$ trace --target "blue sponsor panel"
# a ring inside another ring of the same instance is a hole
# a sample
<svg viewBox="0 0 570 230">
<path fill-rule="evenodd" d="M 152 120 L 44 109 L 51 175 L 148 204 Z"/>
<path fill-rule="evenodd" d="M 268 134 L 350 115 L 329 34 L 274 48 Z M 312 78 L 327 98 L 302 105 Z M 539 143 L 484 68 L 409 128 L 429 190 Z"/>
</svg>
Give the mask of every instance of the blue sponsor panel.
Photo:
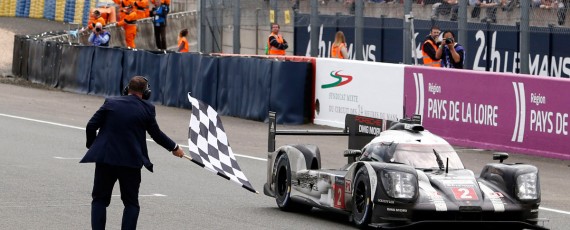
<svg viewBox="0 0 570 230">
<path fill-rule="evenodd" d="M 61 48 L 62 44 L 55 41 L 45 41 L 45 47 L 43 57 L 41 60 L 42 68 L 42 72 L 43 78 L 42 83 L 51 87 L 56 87 L 58 83 L 58 74 L 59 68 L 61 64 Z"/>
<path fill-rule="evenodd" d="M 15 13 L 16 17 L 26 17 L 29 15 L 25 13 L 26 11 L 26 5 L 28 5 L 28 10 L 29 8 L 29 4 L 30 0 L 26 0 L 28 1 L 17 1 L 16 7 L 16 11 Z M 29 10 L 28 11 L 29 13 Z"/>
<path fill-rule="evenodd" d="M 311 63 L 301 62 L 275 61 L 272 62 L 270 99 L 269 104 L 269 110 L 277 112 L 277 123 L 282 124 L 303 124 L 309 107 L 312 101 L 307 99 L 306 95 L 308 94 L 306 84 L 311 81 L 310 74 L 312 72 Z"/>
<path fill-rule="evenodd" d="M 64 17 L 64 22 L 74 22 L 75 10 L 76 1 L 72 0 L 66 0 L 65 4 Z"/>
<path fill-rule="evenodd" d="M 225 68 L 220 68 L 219 75 L 218 94 L 217 98 L 218 104 L 218 111 L 222 114 L 244 118 L 252 120 L 263 121 L 267 116 L 267 112 L 269 109 L 269 102 L 271 82 L 272 77 L 271 72 L 272 61 L 267 59 L 236 57 L 219 57 L 220 65 Z"/>
<path fill-rule="evenodd" d="M 123 55 L 123 63 L 122 67 L 123 73 L 122 77 L 123 87 L 128 84 L 130 79 L 135 76 L 141 76 L 146 77 L 149 82 L 152 93 L 149 101 L 160 103 L 163 101 L 162 96 L 161 84 L 162 82 L 161 75 L 166 72 L 167 59 L 165 54 L 161 52 L 159 54 L 147 51 L 139 50 L 124 50 Z"/>
<path fill-rule="evenodd" d="M 162 105 L 190 108 L 190 105 L 187 98 L 188 92 L 191 92 L 191 88 L 192 78 L 194 77 L 192 69 L 197 56 L 197 54 L 185 53 L 170 53 L 168 56 L 168 63 L 165 74 L 161 74 L 162 84 L 163 100 Z"/>
<path fill-rule="evenodd" d="M 567 33 L 562 33 L 554 32 L 557 36 L 552 36 L 552 40 L 551 40 L 553 47 L 551 48 L 552 52 L 551 61 L 551 66 L 552 72 L 549 76 L 559 76 L 570 77 L 570 45 L 568 45 L 570 41 L 570 33 L 566 32 Z"/>
<path fill-rule="evenodd" d="M 476 23 L 468 23 L 466 44 L 462 44 L 465 49 L 465 68 L 484 71 L 516 73 L 520 72 L 520 54 L 519 31 L 517 26 L 512 26 Z M 530 74 L 535 75 L 552 76 L 570 78 L 570 48 L 566 43 L 570 37 L 570 28 L 548 27 L 530 27 L 530 57 L 529 64 Z M 402 63 L 402 59 L 403 42 L 410 42 L 409 38 L 403 38 L 403 20 L 394 18 L 365 18 L 365 23 L 363 43 L 363 55 L 365 60 L 370 61 L 393 63 Z M 319 57 L 329 57 L 330 45 L 334 40 L 334 33 L 338 30 L 342 30 L 345 34 L 351 59 L 354 59 L 354 17 L 340 16 L 336 24 L 330 23 L 319 27 Z M 416 50 L 411 54 L 418 58 L 418 64 L 422 64 L 420 47 L 432 25 L 437 24 L 442 31 L 451 30 L 457 36 L 457 23 L 448 21 L 436 21 L 414 20 L 415 44 Z M 309 56 L 310 44 L 310 35 L 307 24 L 302 24 L 295 27 L 295 55 Z M 308 22 L 310 15 L 306 14 L 296 14 L 296 22 Z M 322 15 L 320 21 L 334 21 L 336 16 Z"/>
<path fill-rule="evenodd" d="M 88 0 L 84 2 L 83 8 L 82 23 L 80 23 L 84 26 L 86 26 L 89 21 L 90 14 L 90 10 L 91 6 L 90 5 L 91 1 Z"/>
<path fill-rule="evenodd" d="M 75 46 L 66 44 L 62 44 L 62 58 L 58 73 L 58 83 L 57 88 L 67 91 L 86 94 L 89 89 L 89 82 L 95 47 L 91 46 Z"/>
<path fill-rule="evenodd" d="M 191 96 L 202 101 L 217 109 L 217 90 L 219 70 L 219 58 L 211 56 L 204 55 L 200 55 L 196 60 L 194 67 L 194 76 L 191 83 Z"/>
<path fill-rule="evenodd" d="M 27 71 L 29 75 L 28 79 L 32 82 L 39 83 L 43 83 L 42 78 L 43 78 L 42 73 L 42 58 L 31 58 L 29 61 L 28 65 L 28 69 Z M 30 42 L 30 50 L 29 48 L 30 57 L 42 57 L 44 53 L 45 47 L 45 45 L 43 41 L 37 40 L 29 40 Z"/>
<path fill-rule="evenodd" d="M 25 1 L 25 6 L 23 16 L 25 17 L 29 17 L 31 8 L 31 0 L 25 0 L 24 3 Z"/>
<path fill-rule="evenodd" d="M 55 14 L 56 0 L 45 0 L 44 10 L 43 17 L 50 20 L 55 20 Z"/>
<path fill-rule="evenodd" d="M 519 45 L 518 41 L 519 33 L 514 26 L 509 27 L 493 25 L 489 24 L 485 29 L 475 30 L 469 30 L 468 33 L 467 44 L 462 44 L 466 50 L 466 69 L 480 70 L 484 71 L 486 70 L 494 72 L 505 72 L 516 73 L 520 72 L 520 64 Z M 481 28 L 475 23 L 470 23 L 469 26 L 473 28 Z M 487 53 L 487 47 L 489 47 L 489 53 Z M 498 29 L 502 29 L 504 31 L 498 31 Z"/>
<path fill-rule="evenodd" d="M 117 48 L 97 47 L 94 52 L 93 60 L 95 60 L 91 65 L 92 65 L 89 83 L 89 89 L 88 93 L 91 94 L 103 96 L 120 96 L 122 89 L 122 71 L 123 67 L 122 63 L 123 55 L 123 49 Z"/>
<path fill-rule="evenodd" d="M 325 25 L 319 25 L 319 40 L 318 44 L 319 48 L 319 52 L 318 57 L 330 57 L 331 48 L 337 31 L 342 31 L 345 35 L 347 46 L 347 50 L 349 55 L 349 59 L 354 59 L 356 52 L 354 45 L 355 32 L 354 29 L 354 16 L 341 16 L 337 18 L 334 16 L 322 15 L 320 21 L 330 22 Z M 382 30 L 378 28 L 368 28 L 365 26 L 363 33 L 365 34 L 363 41 L 364 46 L 362 51 L 364 59 L 370 61 L 380 61 L 377 56 L 382 56 L 381 52 L 384 52 L 381 48 L 382 36 L 381 35 Z M 310 56 L 310 25 L 295 26 L 295 44 L 301 44 L 295 46 L 294 55 L 306 56 Z M 392 20 L 390 19 L 384 19 L 380 20 L 376 18 L 365 18 L 365 25 L 376 25 L 381 21 Z M 400 39 L 395 42 L 399 42 L 401 48 L 401 34 Z M 306 21 L 309 19 L 300 18 L 301 21 Z M 401 51 L 399 55 L 401 58 Z M 298 17 L 303 17 L 302 15 Z"/>
</svg>

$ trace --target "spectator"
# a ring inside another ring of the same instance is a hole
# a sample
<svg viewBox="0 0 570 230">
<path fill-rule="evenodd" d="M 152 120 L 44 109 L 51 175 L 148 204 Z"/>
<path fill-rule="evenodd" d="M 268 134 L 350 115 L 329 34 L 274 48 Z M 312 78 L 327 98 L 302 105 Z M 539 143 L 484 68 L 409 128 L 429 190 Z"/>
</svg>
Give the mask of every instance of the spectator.
<svg viewBox="0 0 570 230">
<path fill-rule="evenodd" d="M 134 11 L 132 5 L 127 6 L 123 9 L 125 14 L 124 19 L 117 23 L 117 26 L 122 26 L 125 32 L 125 38 L 127 47 L 132 48 L 136 48 L 135 41 L 136 36 L 137 32 L 137 27 L 136 22 L 138 17 L 136 13 Z"/>
<path fill-rule="evenodd" d="M 454 33 L 450 31 L 445 31 L 443 34 L 443 40 L 440 45 L 436 53 L 436 58 L 441 59 L 441 65 L 443 68 L 447 68 L 464 69 L 464 61 L 465 53 L 464 49 L 461 45 L 456 42 Z"/>
<path fill-rule="evenodd" d="M 335 39 L 332 45 L 331 52 L 331 57 L 333 58 L 348 59 L 348 55 L 346 46 L 346 42 L 344 34 L 342 31 L 338 31 L 335 36 Z"/>
<path fill-rule="evenodd" d="M 178 52 L 189 52 L 189 45 L 186 37 L 188 33 L 188 29 L 184 28 L 186 29 L 181 30 L 179 34 L 178 43 Z"/>
<path fill-rule="evenodd" d="M 134 3 L 134 7 L 136 8 L 136 12 L 139 20 L 140 19 L 145 18 L 150 16 L 149 5 L 149 1 L 147 0 L 135 0 Z"/>
<path fill-rule="evenodd" d="M 119 7 L 119 14 L 118 21 L 122 21 L 126 15 L 126 9 L 124 9 L 128 6 L 130 6 L 133 4 L 133 0 L 113 0 L 115 4 Z"/>
<path fill-rule="evenodd" d="M 423 58 L 423 62 L 425 66 L 437 67 L 441 67 L 441 63 L 440 58 L 436 58 L 436 52 L 440 43 L 439 40 L 439 36 L 441 31 L 439 27 L 437 26 L 432 26 L 429 36 L 428 34 L 421 47 L 422 54 Z"/>
<path fill-rule="evenodd" d="M 155 6 L 151 11 L 151 15 L 153 18 L 154 32 L 156 45 L 158 49 L 165 50 L 167 49 L 166 38 L 167 15 L 169 12 L 169 5 L 165 4 L 160 1 L 156 1 Z"/>
<path fill-rule="evenodd" d="M 561 0 L 559 3 L 557 13 L 558 21 L 558 25 L 562 26 L 563 25 L 565 24 L 566 17 L 566 13 L 570 3 L 570 0 Z"/>
<path fill-rule="evenodd" d="M 458 0 L 444 0 L 441 2 L 433 4 L 432 9 L 432 19 L 435 19 L 434 20 L 439 18 L 439 15 L 446 15 L 451 13 L 450 20 L 453 21 L 457 21 L 457 15 L 459 7 L 458 2 Z"/>
<path fill-rule="evenodd" d="M 107 25 L 106 24 L 105 18 L 101 17 L 101 14 L 99 10 L 94 10 L 89 22 L 88 25 L 89 30 L 93 30 L 94 29 L 96 24 L 99 23 L 103 26 Z"/>
<path fill-rule="evenodd" d="M 497 9 L 501 4 L 500 0 L 478 0 L 474 2 L 474 7 L 472 11 L 472 18 L 479 18 L 479 16 L 481 8 L 485 8 L 486 10 L 486 17 L 481 20 L 481 22 L 489 22 L 496 23 L 496 15 Z"/>
<path fill-rule="evenodd" d="M 109 46 L 110 34 L 109 32 L 104 29 L 101 23 L 97 22 L 88 39 L 89 44 L 93 45 L 94 46 Z"/>
<path fill-rule="evenodd" d="M 282 36 L 279 32 L 280 28 L 279 24 L 275 23 L 274 22 L 271 26 L 272 31 L 268 38 L 267 51 L 266 53 L 270 55 L 285 55 L 287 51 L 284 51 L 288 48 L 288 44 L 287 42 Z"/>
</svg>

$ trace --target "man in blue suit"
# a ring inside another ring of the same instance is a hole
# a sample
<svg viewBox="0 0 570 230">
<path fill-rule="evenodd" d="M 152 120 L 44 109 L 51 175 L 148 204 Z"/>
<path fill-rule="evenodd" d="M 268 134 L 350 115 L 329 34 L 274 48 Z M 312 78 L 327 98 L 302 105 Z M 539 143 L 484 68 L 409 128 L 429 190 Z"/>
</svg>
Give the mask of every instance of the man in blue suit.
<svg viewBox="0 0 570 230">
<path fill-rule="evenodd" d="M 92 194 L 92 202 L 91 219 L 92 229 L 105 229 L 106 217 L 106 209 L 110 203 L 114 184 L 119 181 L 121 197 L 124 207 L 121 229 L 136 229 L 140 208 L 138 200 L 138 196 L 141 179 L 141 171 L 142 165 L 152 173 L 153 169 L 148 154 L 146 142 L 146 132 L 148 132 L 154 141 L 177 157 L 181 157 L 185 154 L 179 146 L 161 131 L 155 118 L 155 106 L 145 100 L 151 95 L 147 79 L 136 75 L 130 81 L 125 91 L 129 94 L 125 96 L 107 98 L 104 103 L 88 122 L 86 129 L 87 140 L 85 145 L 89 149 L 80 163 L 96 163 L 94 183 Z"/>
</svg>

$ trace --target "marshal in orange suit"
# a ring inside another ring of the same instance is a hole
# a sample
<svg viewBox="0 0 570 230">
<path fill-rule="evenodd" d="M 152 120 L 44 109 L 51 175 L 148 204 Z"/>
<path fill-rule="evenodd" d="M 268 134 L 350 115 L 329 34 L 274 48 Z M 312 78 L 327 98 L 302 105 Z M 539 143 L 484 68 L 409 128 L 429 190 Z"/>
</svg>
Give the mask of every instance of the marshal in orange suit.
<svg viewBox="0 0 570 230">
<path fill-rule="evenodd" d="M 136 22 L 138 18 L 138 14 L 134 11 L 132 6 L 127 6 L 129 7 L 125 7 L 125 14 L 124 19 L 117 23 L 117 26 L 121 26 L 124 28 L 125 32 L 125 38 L 127 46 L 131 48 L 136 48 L 135 41 L 137 31 L 137 27 Z"/>
</svg>

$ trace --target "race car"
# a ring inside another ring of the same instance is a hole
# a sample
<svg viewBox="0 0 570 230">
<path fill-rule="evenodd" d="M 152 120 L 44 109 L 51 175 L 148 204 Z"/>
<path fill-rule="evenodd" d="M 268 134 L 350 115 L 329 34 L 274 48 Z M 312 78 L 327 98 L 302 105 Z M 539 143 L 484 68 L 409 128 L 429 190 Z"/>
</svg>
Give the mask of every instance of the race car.
<svg viewBox="0 0 570 230">
<path fill-rule="evenodd" d="M 488 163 L 477 178 L 471 170 L 465 168 L 458 154 L 450 144 L 440 137 L 424 129 L 419 116 L 394 122 L 348 114 L 344 131 L 276 130 L 275 113 L 269 113 L 269 131 L 267 181 L 264 186 L 264 194 L 275 198 L 278 207 L 285 211 L 307 211 L 314 207 L 348 214 L 350 220 L 359 228 L 375 227 L 384 229 L 437 227 L 447 229 L 457 226 L 466 226 L 470 229 L 546 229 L 538 215 L 541 198 L 538 167 L 527 164 L 502 162 L 509 157 L 507 153 L 497 153 L 493 157 L 499 163 Z M 320 152 L 317 146 L 309 144 L 290 144 L 275 149 L 275 135 L 345 135 L 349 137 L 349 148 L 344 151 L 349 163 L 339 169 L 322 169 Z"/>
</svg>

